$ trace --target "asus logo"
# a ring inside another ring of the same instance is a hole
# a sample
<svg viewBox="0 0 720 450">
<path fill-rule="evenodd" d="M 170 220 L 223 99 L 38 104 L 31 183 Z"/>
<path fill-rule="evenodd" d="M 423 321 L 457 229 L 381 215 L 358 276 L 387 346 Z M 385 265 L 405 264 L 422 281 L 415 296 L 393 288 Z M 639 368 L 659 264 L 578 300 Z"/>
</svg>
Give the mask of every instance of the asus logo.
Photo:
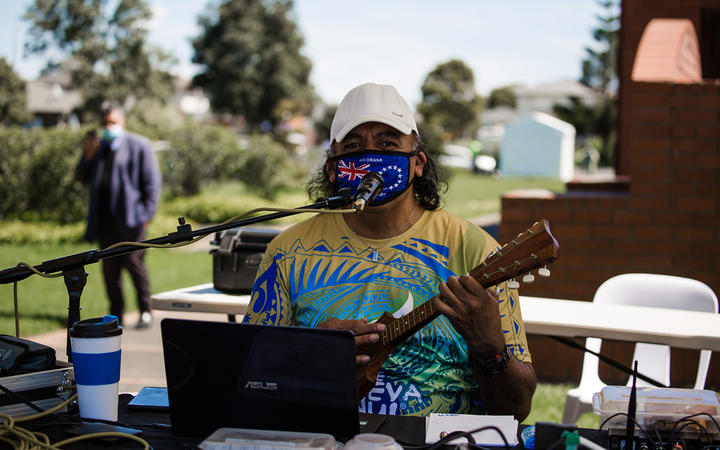
<svg viewBox="0 0 720 450">
<path fill-rule="evenodd" d="M 245 389 L 262 390 L 273 391 L 277 391 L 278 387 L 277 383 L 271 382 L 252 381 L 248 381 L 245 385 Z"/>
</svg>

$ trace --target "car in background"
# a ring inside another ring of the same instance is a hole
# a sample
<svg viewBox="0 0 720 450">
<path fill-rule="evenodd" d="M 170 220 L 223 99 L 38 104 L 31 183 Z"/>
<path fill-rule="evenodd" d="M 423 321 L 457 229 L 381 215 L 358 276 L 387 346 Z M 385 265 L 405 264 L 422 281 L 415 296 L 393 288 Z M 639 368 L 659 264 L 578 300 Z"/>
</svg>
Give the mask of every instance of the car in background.
<svg viewBox="0 0 720 450">
<path fill-rule="evenodd" d="M 495 158 L 489 155 L 480 154 L 476 156 L 470 148 L 461 145 L 451 144 L 444 145 L 444 154 L 438 157 L 438 163 L 446 167 L 459 168 L 463 168 L 478 173 L 491 174 L 495 173 L 497 164 Z"/>
</svg>

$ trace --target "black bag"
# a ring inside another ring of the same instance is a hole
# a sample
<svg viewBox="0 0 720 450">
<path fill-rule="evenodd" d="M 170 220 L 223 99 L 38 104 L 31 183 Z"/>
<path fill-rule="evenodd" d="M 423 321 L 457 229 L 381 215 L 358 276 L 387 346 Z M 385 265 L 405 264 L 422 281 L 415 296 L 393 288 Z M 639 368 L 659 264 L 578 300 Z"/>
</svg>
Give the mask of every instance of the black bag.
<svg viewBox="0 0 720 450">
<path fill-rule="evenodd" d="M 8 335 L 0 335 L 0 376 L 15 375 L 54 369 L 56 361 L 55 350 L 48 346 L 28 340 Z"/>
<path fill-rule="evenodd" d="M 281 230 L 273 229 L 247 228 L 240 227 L 217 232 L 211 244 L 219 247 L 210 251 L 213 256 L 213 280 L 214 288 L 220 291 L 236 294 L 247 294 L 251 293 L 254 280 L 268 243 L 279 234 Z"/>
</svg>

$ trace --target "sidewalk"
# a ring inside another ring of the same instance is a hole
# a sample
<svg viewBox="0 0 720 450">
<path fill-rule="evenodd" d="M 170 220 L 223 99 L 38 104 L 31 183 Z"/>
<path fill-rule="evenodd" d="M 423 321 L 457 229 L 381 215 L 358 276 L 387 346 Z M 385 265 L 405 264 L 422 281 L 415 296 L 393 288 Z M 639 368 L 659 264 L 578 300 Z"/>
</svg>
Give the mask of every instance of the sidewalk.
<svg viewBox="0 0 720 450">
<path fill-rule="evenodd" d="M 160 326 L 160 321 L 164 318 L 170 317 L 197 320 L 220 321 L 228 321 L 226 314 L 196 313 L 154 310 L 152 325 L 148 328 L 140 330 L 134 329 L 138 318 L 136 313 L 127 313 L 124 318 L 124 324 L 121 342 L 122 353 L 121 370 L 121 377 L 119 385 L 119 392 L 128 392 L 135 393 L 145 386 L 166 386 Z M 56 351 L 56 358 L 63 361 L 67 361 L 66 348 L 66 330 L 63 329 L 44 334 L 30 337 L 28 339 L 53 347 Z"/>
</svg>

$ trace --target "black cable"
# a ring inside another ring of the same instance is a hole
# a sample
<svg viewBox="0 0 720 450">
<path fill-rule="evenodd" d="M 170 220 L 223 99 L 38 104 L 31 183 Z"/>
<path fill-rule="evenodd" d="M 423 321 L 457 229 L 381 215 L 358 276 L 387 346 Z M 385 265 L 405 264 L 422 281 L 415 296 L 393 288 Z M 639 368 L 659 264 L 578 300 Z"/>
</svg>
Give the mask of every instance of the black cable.
<svg viewBox="0 0 720 450">
<path fill-rule="evenodd" d="M 470 445 L 475 445 L 476 443 L 472 435 L 476 433 L 488 430 L 495 430 L 500 436 L 506 449 L 510 449 L 512 448 L 509 444 L 505 436 L 499 428 L 493 425 L 489 425 L 468 431 L 454 431 L 443 438 L 437 441 L 428 447 L 427 450 L 434 450 L 459 437 L 465 437 Z"/>
<path fill-rule="evenodd" d="M 598 428 L 598 430 L 602 430 L 603 426 L 610 420 L 615 417 L 620 416 L 628 416 L 628 413 L 618 412 L 608 417 L 602 422 Z M 635 425 L 636 426 L 640 429 L 648 440 L 654 445 L 655 443 L 648 433 L 647 432 L 635 419 L 631 419 Z"/>
<path fill-rule="evenodd" d="M 0 384 L 0 389 L 7 394 L 12 396 L 18 399 L 25 404 L 36 411 L 41 413 L 45 411 L 20 394 L 13 391 Z"/>
</svg>

